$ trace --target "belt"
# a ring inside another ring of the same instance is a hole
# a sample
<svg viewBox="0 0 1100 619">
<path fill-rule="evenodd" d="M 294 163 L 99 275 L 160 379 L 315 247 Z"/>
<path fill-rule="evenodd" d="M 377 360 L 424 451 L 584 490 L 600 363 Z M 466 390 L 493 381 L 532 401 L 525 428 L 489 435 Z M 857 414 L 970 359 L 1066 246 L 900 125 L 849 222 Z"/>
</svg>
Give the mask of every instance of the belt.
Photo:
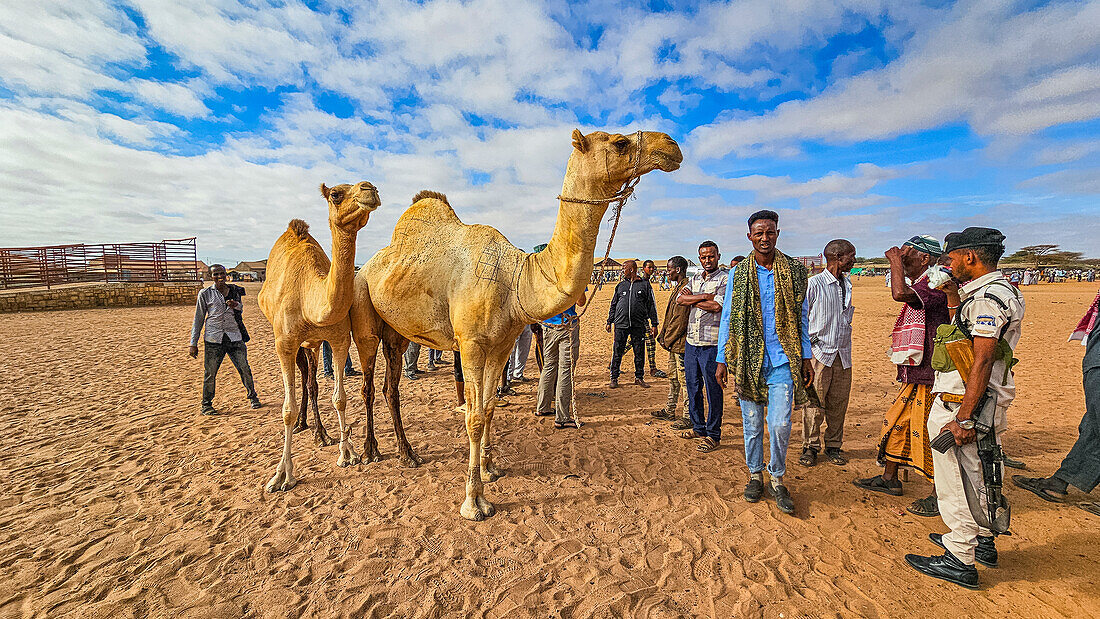
<svg viewBox="0 0 1100 619">
<path fill-rule="evenodd" d="M 945 402 L 960 404 L 962 403 L 964 396 L 959 394 L 941 393 L 940 398 Z"/>
</svg>

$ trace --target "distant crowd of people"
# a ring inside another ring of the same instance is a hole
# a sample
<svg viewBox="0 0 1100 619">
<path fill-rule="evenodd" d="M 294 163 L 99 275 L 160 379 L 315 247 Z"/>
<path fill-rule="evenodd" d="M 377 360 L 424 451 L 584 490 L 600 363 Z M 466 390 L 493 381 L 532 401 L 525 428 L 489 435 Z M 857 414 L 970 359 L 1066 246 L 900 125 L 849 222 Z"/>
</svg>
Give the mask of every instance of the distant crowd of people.
<svg viewBox="0 0 1100 619">
<path fill-rule="evenodd" d="M 747 237 L 753 251 L 723 266 L 718 245 L 709 239 L 698 246 L 699 269 L 691 275 L 686 257 L 672 256 L 659 276 L 654 261 L 626 261 L 615 278 L 594 277 L 600 281 L 616 281 L 604 327 L 612 335 L 608 387 L 619 390 L 622 360 L 629 346 L 634 361 L 634 386 L 650 388 L 645 376 L 668 379 L 667 400 L 652 416 L 667 421 L 702 454 L 721 447 L 724 392 L 734 390 L 741 413 L 747 480 L 742 497 L 752 503 L 769 496 L 780 511 L 792 515 L 797 510 L 789 489 L 786 460 L 796 409 L 801 411 L 800 467 L 814 467 L 821 456 L 834 465 L 845 465 L 844 428 L 853 381 L 852 327 L 855 310 L 850 276 L 857 248 L 846 239 L 833 239 L 824 248 L 825 270 L 813 276 L 802 262 L 778 251 L 779 215 L 765 209 L 749 216 Z M 996 229 L 972 227 L 948 235 L 943 245 L 930 235 L 917 235 L 886 251 L 891 296 L 901 306 L 891 334 L 890 357 L 897 367 L 898 395 L 884 414 L 876 452 L 881 473 L 852 481 L 859 489 L 899 496 L 904 492 L 899 470 L 911 469 L 933 483 L 933 493 L 910 504 L 909 511 L 922 516 L 940 516 L 950 533 L 928 535 L 944 554 L 908 554 L 905 559 L 915 570 L 971 589 L 979 586 L 975 563 L 997 567 L 996 536 L 1007 531 L 1007 507 L 1000 492 L 1001 464 L 1018 464 L 1000 450 L 1009 407 L 1015 397 L 1014 352 L 1022 334 L 1025 304 L 1019 288 L 1030 280 L 1029 269 L 1010 279 L 998 267 L 1006 238 Z M 587 303 L 587 290 L 575 306 L 550 319 L 530 326 L 519 337 L 501 377 L 497 406 L 505 406 L 515 381 L 523 382 L 532 343 L 540 370 L 535 416 L 553 416 L 555 429 L 580 428 L 574 373 L 580 350 L 578 307 Z M 1078 440 L 1056 473 L 1043 479 L 1014 475 L 1012 482 L 1049 501 L 1065 502 L 1068 484 L 1090 493 L 1100 482 L 1100 333 L 1095 327 L 1100 311 L 1099 293 L 1072 336 L 1087 346 L 1083 368 L 1086 406 Z M 200 334 L 205 344 L 202 414 L 213 414 L 214 378 L 226 354 L 238 369 L 253 407 L 260 407 L 245 353 L 248 337 L 242 319 L 244 289 L 225 282 L 225 268 L 213 265 L 214 285 L 199 293 L 189 352 L 195 357 Z M 421 346 L 413 343 L 404 354 L 404 376 L 416 381 Z M 453 367 L 459 410 L 465 406 L 460 354 L 454 353 Z M 662 317 L 658 315 L 653 286 L 672 289 Z M 429 351 L 428 371 L 446 363 L 440 351 Z M 657 367 L 657 345 L 667 352 L 666 370 Z M 1081 506 L 1100 516 L 1100 504 L 1086 503 Z M 1091 271 L 1080 276 L 1093 282 Z"/>
</svg>

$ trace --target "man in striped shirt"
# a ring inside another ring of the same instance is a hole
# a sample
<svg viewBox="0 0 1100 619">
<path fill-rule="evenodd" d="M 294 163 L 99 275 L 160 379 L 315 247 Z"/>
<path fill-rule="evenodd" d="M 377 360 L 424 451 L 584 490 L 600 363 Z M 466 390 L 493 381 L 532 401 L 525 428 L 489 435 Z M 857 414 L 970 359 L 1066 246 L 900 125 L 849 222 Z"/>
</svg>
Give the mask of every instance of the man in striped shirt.
<svg viewBox="0 0 1100 619">
<path fill-rule="evenodd" d="M 843 426 L 850 396 L 852 377 L 852 287 L 848 274 L 855 263 L 856 250 L 853 244 L 843 238 L 829 241 L 823 251 L 826 261 L 826 269 L 808 279 L 806 300 L 809 307 L 809 335 L 813 358 L 814 378 L 813 385 L 821 407 L 811 404 L 803 408 L 803 441 L 800 465 L 813 466 L 821 449 L 821 434 L 824 421 L 824 449 L 826 457 L 836 465 L 847 464 L 847 458 L 842 454 Z"/>
<path fill-rule="evenodd" d="M 247 347 L 248 335 L 242 320 L 244 287 L 227 284 L 227 275 L 224 266 L 217 264 L 211 266 L 210 271 L 214 284 L 202 290 L 198 295 L 190 342 L 189 353 L 192 358 L 197 358 L 200 333 L 204 340 L 204 374 L 201 413 L 205 415 L 219 415 L 212 403 L 215 393 L 216 375 L 224 358 L 227 354 L 239 373 L 253 409 L 262 407 L 255 389 L 252 373 L 247 360 Z"/>
</svg>

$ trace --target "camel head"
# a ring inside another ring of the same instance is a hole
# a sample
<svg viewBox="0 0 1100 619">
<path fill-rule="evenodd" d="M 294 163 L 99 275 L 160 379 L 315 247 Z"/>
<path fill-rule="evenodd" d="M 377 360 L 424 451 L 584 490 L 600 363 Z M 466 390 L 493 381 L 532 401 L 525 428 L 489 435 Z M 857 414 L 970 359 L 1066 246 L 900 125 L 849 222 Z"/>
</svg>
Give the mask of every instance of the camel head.
<svg viewBox="0 0 1100 619">
<path fill-rule="evenodd" d="M 354 233 L 364 227 L 368 221 L 370 213 L 378 208 L 380 201 L 378 192 L 374 185 L 367 181 L 363 181 L 354 185 L 344 184 L 328 187 L 323 182 L 320 187 L 321 193 L 328 202 L 330 224 L 335 228 L 348 233 Z"/>
<path fill-rule="evenodd" d="M 599 130 L 586 136 L 576 129 L 572 133 L 574 151 L 570 159 L 570 168 L 592 180 L 607 183 L 613 192 L 634 176 L 640 176 L 655 170 L 671 172 L 679 168 L 683 157 L 678 145 L 669 135 L 659 132 L 637 132 L 628 134 L 608 133 Z"/>
</svg>

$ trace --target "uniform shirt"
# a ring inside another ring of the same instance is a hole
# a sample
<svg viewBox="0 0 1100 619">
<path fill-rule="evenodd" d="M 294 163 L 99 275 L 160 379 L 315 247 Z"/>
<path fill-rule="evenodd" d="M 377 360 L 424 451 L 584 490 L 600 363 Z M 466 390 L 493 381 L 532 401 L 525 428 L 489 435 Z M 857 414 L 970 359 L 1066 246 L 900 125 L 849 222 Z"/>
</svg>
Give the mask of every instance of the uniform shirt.
<svg viewBox="0 0 1100 619">
<path fill-rule="evenodd" d="M 1023 298 L 1004 277 L 1000 271 L 994 271 L 967 283 L 960 290 L 962 321 L 974 337 L 1004 338 L 1015 351 L 1022 332 L 1021 324 L 1025 311 Z M 997 395 L 999 409 L 1007 407 L 1015 397 L 1014 379 L 1010 371 L 1005 382 L 1005 363 L 998 358 L 993 365 L 988 387 Z M 965 394 L 965 385 L 956 369 L 951 372 L 936 372 L 933 393 Z M 987 297 L 987 295 L 995 296 L 1001 303 Z"/>
<path fill-rule="evenodd" d="M 707 311 L 699 308 L 695 305 L 691 306 L 689 313 L 686 340 L 687 344 L 698 347 L 718 345 L 719 339 L 719 332 L 722 312 L 727 294 L 728 271 L 721 267 L 709 275 L 705 271 L 695 274 L 690 278 L 686 287 L 692 295 L 707 294 L 713 294 L 715 302 L 722 306 L 716 311 Z"/>
<path fill-rule="evenodd" d="M 775 295 L 774 272 L 754 263 L 757 272 L 758 292 L 760 297 L 764 338 L 764 368 L 778 367 L 790 362 L 778 338 L 775 319 Z M 729 336 L 730 310 L 732 303 L 733 286 L 728 286 L 720 319 L 719 340 L 724 344 L 719 346 L 716 355 L 716 363 L 726 364 L 725 344 Z M 809 359 L 812 355 L 809 333 L 809 298 L 808 294 L 801 309 L 800 327 L 802 359 Z"/>
<path fill-rule="evenodd" d="M 809 306 L 809 326 L 808 330 L 813 356 L 825 366 L 832 366 L 839 355 L 843 369 L 852 367 L 852 321 L 854 310 L 852 303 L 852 286 L 849 278 L 843 277 L 839 281 L 830 271 L 826 270 L 809 278 L 807 289 L 807 302 Z"/>
<path fill-rule="evenodd" d="M 231 342 L 239 342 L 243 339 L 232 309 L 227 306 L 225 297 L 217 290 L 216 285 L 212 285 L 200 291 L 198 295 L 195 314 L 191 336 L 191 346 L 197 346 L 200 334 L 205 323 L 204 342 L 219 343 L 223 342 L 223 336 L 227 336 Z"/>
</svg>

